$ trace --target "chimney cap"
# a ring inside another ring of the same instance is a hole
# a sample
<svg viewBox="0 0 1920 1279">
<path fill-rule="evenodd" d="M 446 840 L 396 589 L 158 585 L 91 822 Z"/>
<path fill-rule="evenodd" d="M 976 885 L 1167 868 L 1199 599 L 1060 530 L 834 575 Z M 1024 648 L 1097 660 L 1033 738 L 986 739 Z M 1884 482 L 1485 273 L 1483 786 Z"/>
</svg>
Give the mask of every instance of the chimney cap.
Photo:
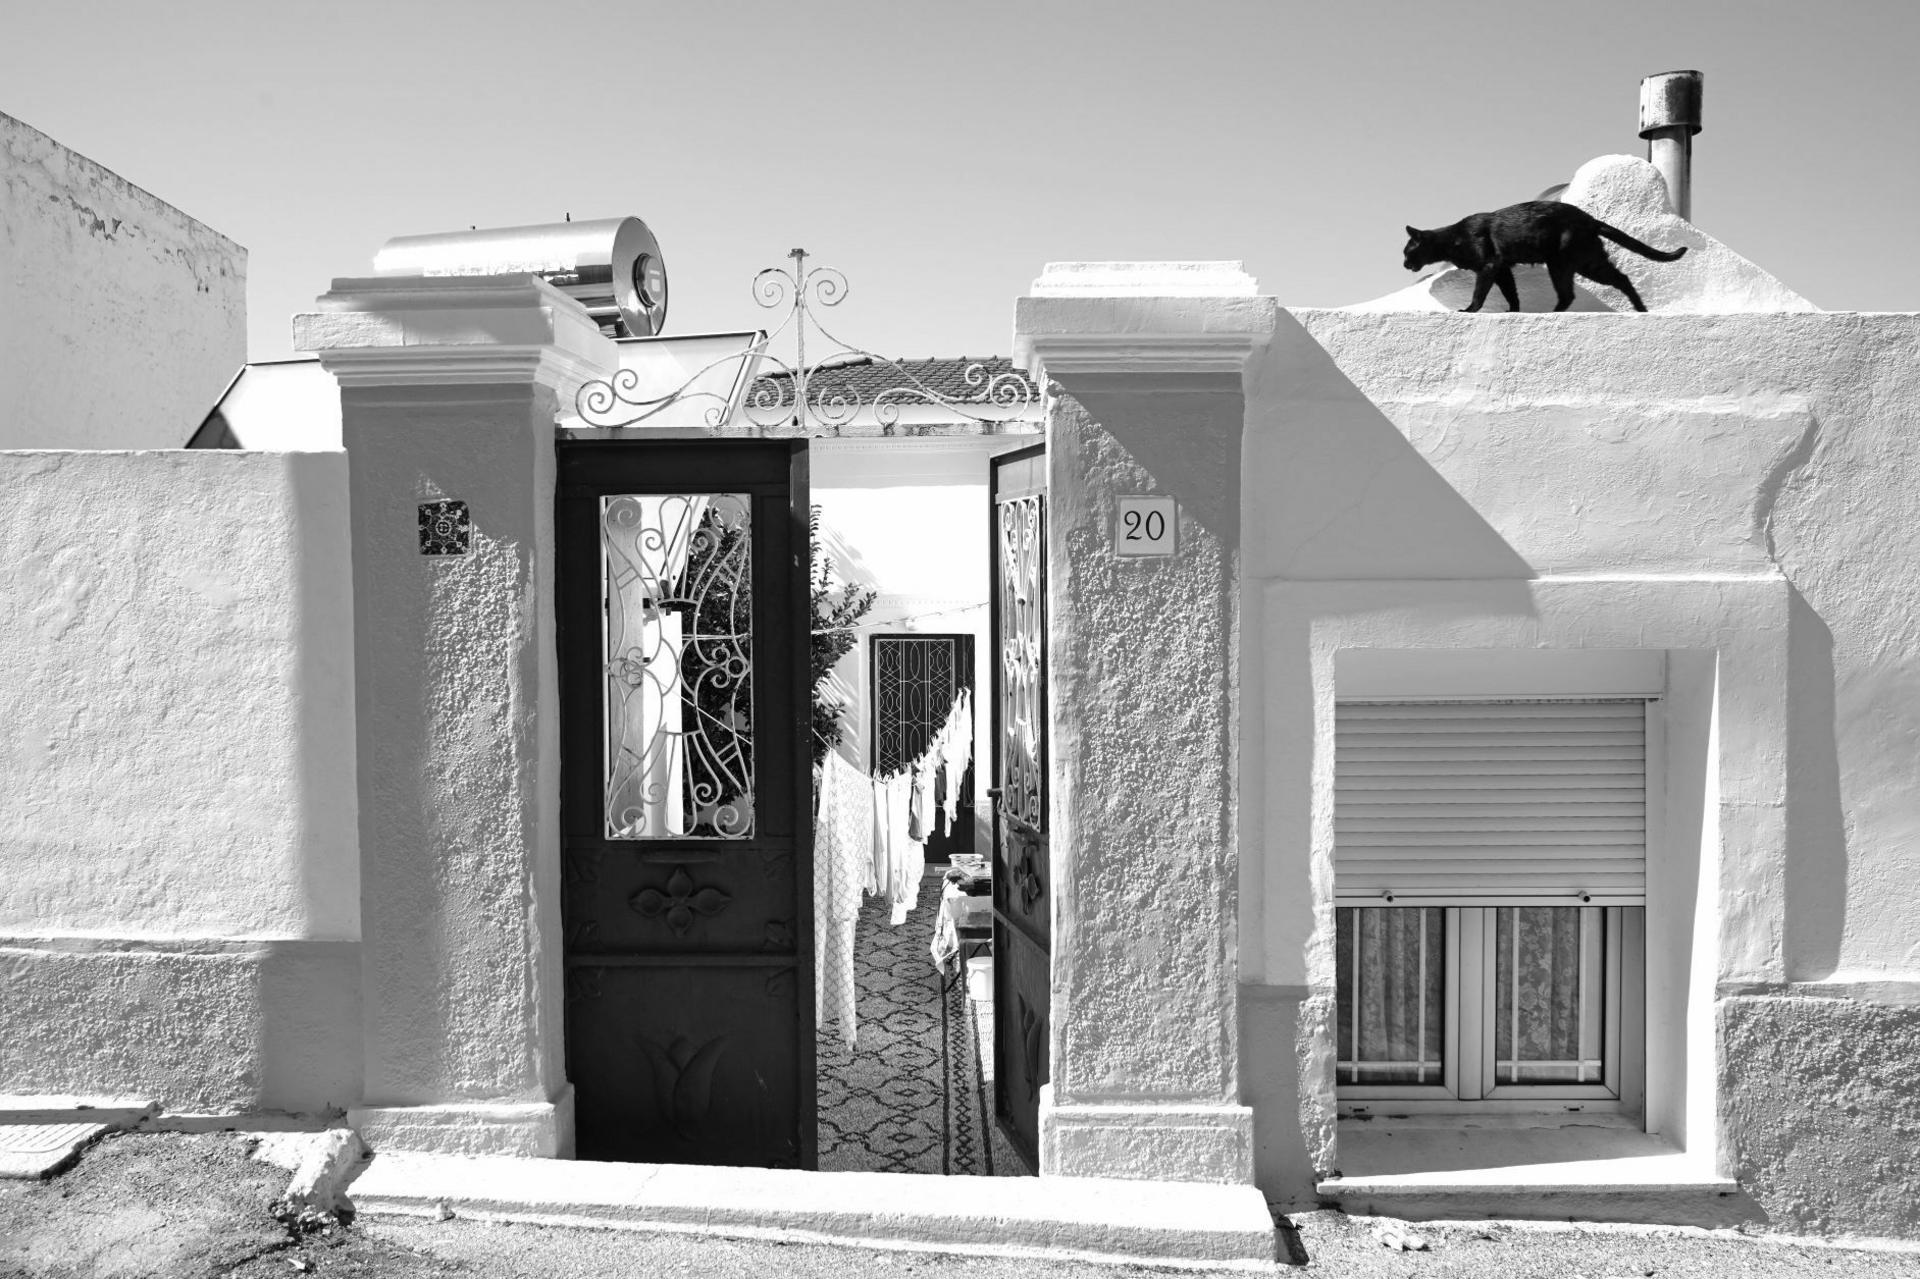
<svg viewBox="0 0 1920 1279">
<path fill-rule="evenodd" d="M 1684 129 L 1689 137 L 1702 130 L 1703 73 L 1697 70 L 1681 70 L 1653 74 L 1641 81 L 1639 136 L 1644 139 L 1668 129 Z"/>
</svg>

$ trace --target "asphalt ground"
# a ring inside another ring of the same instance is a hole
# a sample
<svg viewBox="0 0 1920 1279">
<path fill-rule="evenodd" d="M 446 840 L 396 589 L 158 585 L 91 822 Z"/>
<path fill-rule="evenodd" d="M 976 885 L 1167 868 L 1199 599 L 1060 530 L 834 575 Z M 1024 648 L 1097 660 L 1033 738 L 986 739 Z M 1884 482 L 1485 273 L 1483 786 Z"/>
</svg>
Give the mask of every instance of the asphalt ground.
<svg viewBox="0 0 1920 1279">
<path fill-rule="evenodd" d="M 133 1133 L 109 1137 L 87 1149 L 72 1168 L 44 1182 L 0 1182 L 0 1279 L 199 1279 L 203 1276 L 288 1279 L 302 1274 L 403 1279 L 605 1279 L 609 1276 L 684 1276 L 688 1279 L 848 1279 L 900 1275 L 923 1279 L 1101 1279 L 1171 1272 L 1142 1267 L 735 1240 L 690 1235 L 371 1217 L 302 1233 L 280 1224 L 268 1208 L 287 1184 L 285 1171 L 249 1158 L 250 1142 L 234 1134 Z M 1397 1222 L 1347 1217 L 1330 1209 L 1283 1217 L 1276 1273 L 1379 1279 L 1785 1279 L 1791 1275 L 1846 1279 L 1920 1279 L 1920 1249 L 1846 1248 L 1680 1229 L 1494 1222 L 1418 1224 L 1407 1227 L 1426 1248 L 1409 1252 L 1390 1245 Z"/>
</svg>

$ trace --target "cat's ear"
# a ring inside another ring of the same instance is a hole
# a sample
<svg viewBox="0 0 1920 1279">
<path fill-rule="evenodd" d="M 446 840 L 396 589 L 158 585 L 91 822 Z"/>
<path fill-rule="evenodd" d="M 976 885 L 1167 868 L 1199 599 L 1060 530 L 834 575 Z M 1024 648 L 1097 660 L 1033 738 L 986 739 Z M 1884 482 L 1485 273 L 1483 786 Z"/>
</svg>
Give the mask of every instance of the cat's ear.
<svg viewBox="0 0 1920 1279">
<path fill-rule="evenodd" d="M 1409 238 L 1416 239 L 1421 235 L 1420 231 L 1409 224 L 1406 228 Z"/>
</svg>

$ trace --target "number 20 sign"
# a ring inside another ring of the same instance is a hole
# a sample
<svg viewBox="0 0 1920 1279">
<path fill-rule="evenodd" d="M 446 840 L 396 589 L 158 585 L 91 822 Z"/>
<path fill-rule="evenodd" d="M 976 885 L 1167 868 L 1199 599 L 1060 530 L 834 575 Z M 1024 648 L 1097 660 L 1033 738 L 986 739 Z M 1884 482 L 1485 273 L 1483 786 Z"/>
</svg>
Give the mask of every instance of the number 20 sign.
<svg viewBox="0 0 1920 1279">
<path fill-rule="evenodd" d="M 1118 496 L 1113 536 L 1114 555 L 1121 558 L 1168 557 L 1176 555 L 1178 536 L 1178 505 L 1171 496 Z"/>
</svg>

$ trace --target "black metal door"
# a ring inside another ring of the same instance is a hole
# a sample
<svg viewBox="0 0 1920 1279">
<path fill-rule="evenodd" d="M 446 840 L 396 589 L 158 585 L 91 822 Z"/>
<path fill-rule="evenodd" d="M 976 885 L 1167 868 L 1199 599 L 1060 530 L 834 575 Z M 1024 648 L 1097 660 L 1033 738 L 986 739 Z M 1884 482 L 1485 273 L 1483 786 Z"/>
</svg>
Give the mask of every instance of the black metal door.
<svg viewBox="0 0 1920 1279">
<path fill-rule="evenodd" d="M 996 1113 L 1024 1154 L 1037 1165 L 1039 1094 L 1049 1077 L 1050 960 L 1052 891 L 1046 827 L 1046 460 L 1043 445 L 994 458 L 990 482 L 992 653 L 991 720 L 994 816 L 994 1036 Z"/>
<path fill-rule="evenodd" d="M 813 1167 L 816 1149 L 809 753 L 807 458 L 804 441 L 573 440 L 558 445 L 557 515 L 567 1067 L 575 1091 L 578 1156 L 585 1159 Z"/>
</svg>

